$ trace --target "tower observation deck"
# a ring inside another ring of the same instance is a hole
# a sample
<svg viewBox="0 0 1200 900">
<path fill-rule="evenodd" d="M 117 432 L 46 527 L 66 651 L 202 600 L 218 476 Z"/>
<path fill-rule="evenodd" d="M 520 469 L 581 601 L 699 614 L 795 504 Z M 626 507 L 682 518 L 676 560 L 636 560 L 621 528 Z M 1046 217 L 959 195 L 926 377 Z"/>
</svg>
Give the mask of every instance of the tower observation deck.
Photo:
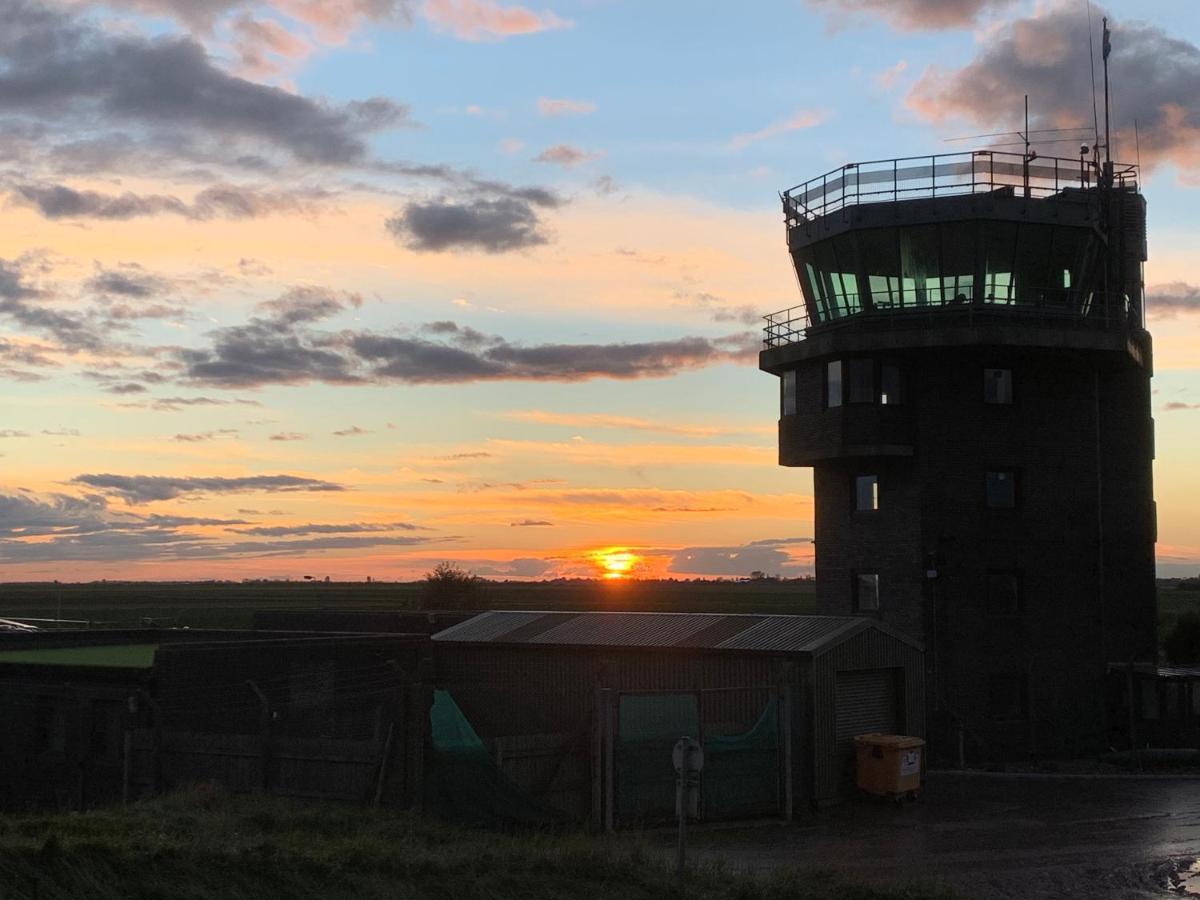
<svg viewBox="0 0 1200 900">
<path fill-rule="evenodd" d="M 968 755 L 983 758 L 1073 754 L 1107 746 L 1113 727 L 1106 709 L 1106 674 L 1113 665 L 1153 664 L 1156 660 L 1150 337 L 1145 328 L 1142 266 L 1146 258 L 1146 216 L 1135 167 L 987 151 L 848 164 L 782 194 L 788 241 L 804 303 L 767 316 L 760 368 L 780 378 L 779 462 L 813 468 L 817 596 L 822 613 L 875 616 L 925 641 L 933 747 L 950 748 L 963 736 Z"/>
</svg>

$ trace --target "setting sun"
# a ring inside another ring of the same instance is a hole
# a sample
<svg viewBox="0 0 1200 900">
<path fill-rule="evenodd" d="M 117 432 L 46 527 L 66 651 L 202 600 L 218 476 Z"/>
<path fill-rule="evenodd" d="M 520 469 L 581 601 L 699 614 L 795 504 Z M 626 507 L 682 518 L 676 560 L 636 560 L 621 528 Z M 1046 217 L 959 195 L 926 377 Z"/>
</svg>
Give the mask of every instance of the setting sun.
<svg viewBox="0 0 1200 900">
<path fill-rule="evenodd" d="M 628 577 L 634 567 L 641 560 L 638 556 L 626 550 L 620 549 L 611 549 L 596 552 L 594 556 L 595 561 L 600 568 L 605 579 L 616 580 Z"/>
</svg>

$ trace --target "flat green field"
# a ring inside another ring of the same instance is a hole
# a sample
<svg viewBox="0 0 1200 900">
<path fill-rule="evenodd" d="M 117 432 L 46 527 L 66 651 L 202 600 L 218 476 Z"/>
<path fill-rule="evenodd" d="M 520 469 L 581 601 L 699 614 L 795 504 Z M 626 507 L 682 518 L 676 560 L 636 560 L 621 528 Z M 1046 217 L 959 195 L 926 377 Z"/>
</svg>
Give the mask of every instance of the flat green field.
<svg viewBox="0 0 1200 900">
<path fill-rule="evenodd" d="M 107 625 L 136 626 L 143 624 L 200 628 L 249 628 L 256 610 L 312 608 L 337 608 L 375 610 L 416 610 L 422 594 L 421 582 L 375 583 L 276 582 L 220 583 L 101 582 L 84 584 L 0 584 L 0 618 L 62 618 Z M 816 612 L 814 581 L 625 582 L 579 581 L 557 582 L 487 582 L 474 605 L 479 609 L 620 610 L 811 614 Z M 1160 642 L 1180 614 L 1189 610 L 1200 612 L 1200 591 L 1178 589 L 1173 582 L 1160 582 L 1158 594 L 1158 626 Z"/>
<path fill-rule="evenodd" d="M 218 789 L 202 786 L 186 793 L 115 809 L 80 814 L 0 817 L 0 897 L 44 900 L 172 898 L 179 900 L 269 900 L 276 898 L 403 898 L 407 900 L 584 900 L 685 898 L 703 900 L 954 900 L 955 895 L 939 888 L 914 885 L 867 887 L 821 871 L 785 871 L 760 879 L 716 868 L 693 872 L 681 891 L 664 860 L 647 854 L 634 836 L 600 837 L 577 834 L 496 834 L 452 828 L 406 813 L 341 805 L 290 802 L 264 797 L 230 798 Z"/>
<path fill-rule="evenodd" d="M 93 666 L 117 668 L 151 668 L 158 644 L 127 644 L 86 647 L 0 651 L 0 663 L 70 666 Z"/>
<path fill-rule="evenodd" d="M 255 610 L 311 608 L 337 608 L 373 610 L 417 610 L 422 593 L 422 583 L 327 583 L 293 582 L 215 583 L 102 582 L 83 584 L 0 584 L 0 618 L 62 618 L 107 625 L 135 626 L 145 623 L 182 627 L 251 628 Z M 487 582 L 472 605 L 482 609 L 580 609 L 720 612 L 811 613 L 815 611 L 813 581 L 711 582 L 622 582 L 574 581 L 541 583 Z"/>
</svg>

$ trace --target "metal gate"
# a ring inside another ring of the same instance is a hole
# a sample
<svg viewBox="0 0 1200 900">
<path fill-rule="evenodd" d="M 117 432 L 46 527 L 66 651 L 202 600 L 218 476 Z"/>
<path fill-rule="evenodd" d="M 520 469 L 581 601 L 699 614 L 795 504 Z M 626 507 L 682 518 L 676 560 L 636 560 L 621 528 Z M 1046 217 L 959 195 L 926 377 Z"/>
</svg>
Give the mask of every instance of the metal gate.
<svg viewBox="0 0 1200 900">
<path fill-rule="evenodd" d="M 843 774 L 852 772 L 853 752 L 853 737 L 869 733 L 894 733 L 900 728 L 899 699 L 898 687 L 901 670 L 891 668 L 866 670 L 842 671 L 836 674 L 836 729 L 835 733 L 838 757 L 843 761 Z"/>
<path fill-rule="evenodd" d="M 784 812 L 786 775 L 790 745 L 785 740 L 779 693 L 774 687 L 740 687 L 681 692 L 616 692 L 612 721 L 609 803 L 616 825 L 624 826 L 672 820 L 675 816 L 675 775 L 671 758 L 672 747 L 682 735 L 700 740 L 706 756 L 701 778 L 701 817 L 707 820 L 775 816 Z"/>
</svg>

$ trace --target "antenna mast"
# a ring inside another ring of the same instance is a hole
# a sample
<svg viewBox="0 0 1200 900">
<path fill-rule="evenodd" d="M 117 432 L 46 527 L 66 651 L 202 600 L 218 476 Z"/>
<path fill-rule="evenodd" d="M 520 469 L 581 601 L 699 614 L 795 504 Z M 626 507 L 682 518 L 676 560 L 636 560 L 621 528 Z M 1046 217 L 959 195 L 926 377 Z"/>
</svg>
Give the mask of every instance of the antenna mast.
<svg viewBox="0 0 1200 900">
<path fill-rule="evenodd" d="M 1102 19 L 1103 29 L 1102 53 L 1104 76 L 1105 137 L 1105 151 L 1104 178 L 1110 186 L 1112 182 L 1111 129 L 1110 119 L 1111 115 L 1108 59 L 1111 52 L 1111 36 L 1107 24 L 1107 16 Z"/>
</svg>

